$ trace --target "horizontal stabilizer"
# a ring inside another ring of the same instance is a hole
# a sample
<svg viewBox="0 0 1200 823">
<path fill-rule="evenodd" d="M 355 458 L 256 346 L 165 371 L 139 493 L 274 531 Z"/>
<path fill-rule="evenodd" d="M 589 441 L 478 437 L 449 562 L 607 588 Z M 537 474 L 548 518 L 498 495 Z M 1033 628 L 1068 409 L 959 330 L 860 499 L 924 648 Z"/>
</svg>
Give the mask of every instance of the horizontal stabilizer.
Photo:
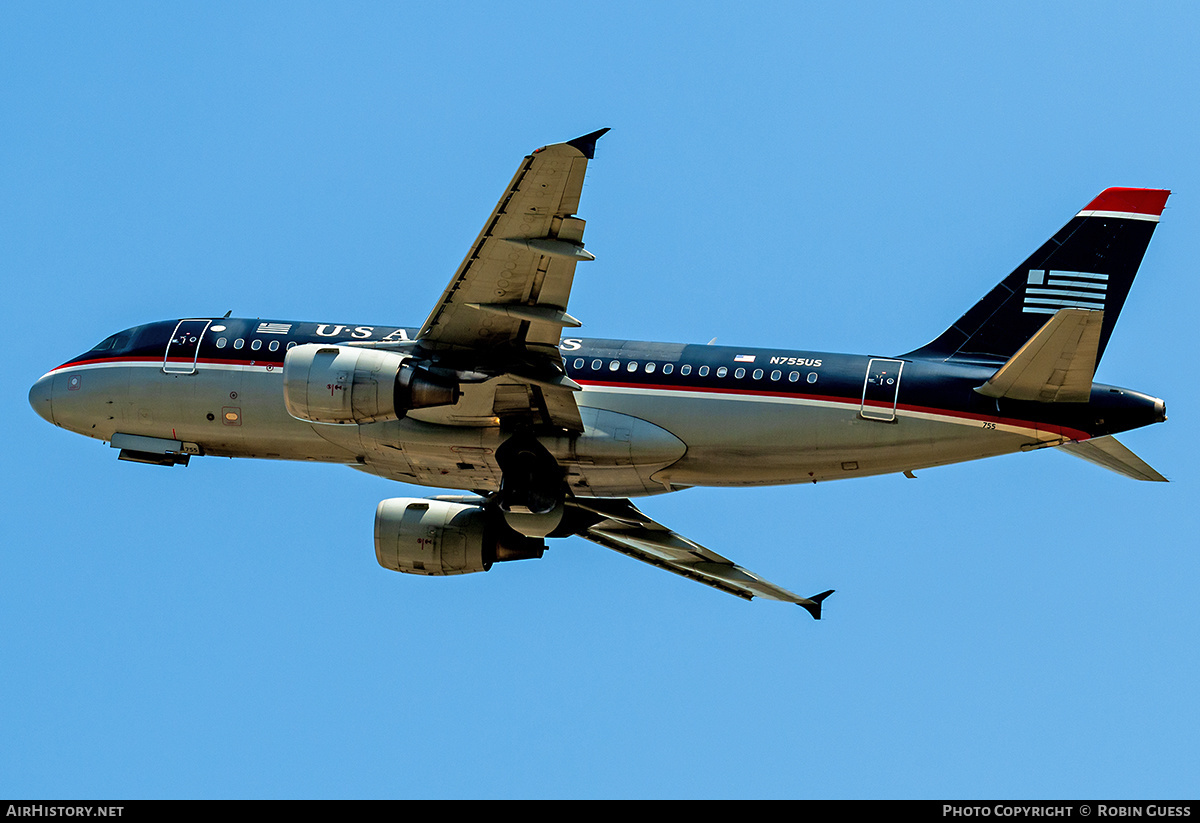
<svg viewBox="0 0 1200 823">
<path fill-rule="evenodd" d="M 1167 482 L 1167 478 L 1160 474 L 1112 436 L 1103 436 L 1083 441 L 1067 443 L 1059 447 L 1068 453 L 1115 472 L 1137 480 Z"/>
<path fill-rule="evenodd" d="M 985 396 L 1026 401 L 1080 403 L 1088 402 L 1097 363 L 1100 338 L 1104 315 L 1103 311 L 1075 308 L 1059 309 L 985 384 L 974 389 Z"/>
</svg>

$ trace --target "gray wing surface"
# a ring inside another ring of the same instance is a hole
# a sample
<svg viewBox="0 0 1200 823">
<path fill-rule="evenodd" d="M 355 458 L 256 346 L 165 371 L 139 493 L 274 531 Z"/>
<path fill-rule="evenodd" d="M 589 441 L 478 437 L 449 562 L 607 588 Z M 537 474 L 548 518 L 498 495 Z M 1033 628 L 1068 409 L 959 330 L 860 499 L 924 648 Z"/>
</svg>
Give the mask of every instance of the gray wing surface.
<svg viewBox="0 0 1200 823">
<path fill-rule="evenodd" d="M 716 553 L 676 533 L 645 515 L 626 499 L 593 499 L 575 498 L 567 504 L 590 515 L 582 520 L 592 524 L 577 531 L 578 536 L 647 563 L 747 600 L 758 597 L 799 604 L 816 619 L 820 619 L 822 602 L 833 590 L 806 598 L 771 583 Z"/>
<path fill-rule="evenodd" d="M 428 355 L 446 364 L 459 364 L 493 375 L 491 379 L 465 392 L 463 406 L 419 415 L 430 422 L 467 424 L 484 416 L 522 414 L 540 415 L 544 421 L 575 432 L 584 430 L 573 394 L 580 387 L 567 377 L 558 347 L 563 328 L 581 325 L 566 312 L 577 262 L 595 259 L 583 246 L 584 221 L 576 216 L 588 162 L 594 155 L 595 142 L 608 128 L 571 141 L 544 147 L 525 158 L 471 248 L 420 331 L 416 345 Z"/>
</svg>

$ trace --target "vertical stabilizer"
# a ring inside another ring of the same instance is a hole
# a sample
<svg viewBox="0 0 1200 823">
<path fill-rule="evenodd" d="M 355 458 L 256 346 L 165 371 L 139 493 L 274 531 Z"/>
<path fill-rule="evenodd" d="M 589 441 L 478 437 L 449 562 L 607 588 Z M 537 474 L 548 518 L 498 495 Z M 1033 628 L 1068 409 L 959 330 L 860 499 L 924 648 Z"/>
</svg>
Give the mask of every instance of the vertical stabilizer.
<svg viewBox="0 0 1200 823">
<path fill-rule="evenodd" d="M 1073 308 L 1103 312 L 1096 360 L 1101 358 L 1170 192 L 1156 189 L 1109 188 L 1094 199 L 1069 222 L 933 342 L 904 356 L 996 363 L 1007 361 L 1060 309 Z"/>
</svg>

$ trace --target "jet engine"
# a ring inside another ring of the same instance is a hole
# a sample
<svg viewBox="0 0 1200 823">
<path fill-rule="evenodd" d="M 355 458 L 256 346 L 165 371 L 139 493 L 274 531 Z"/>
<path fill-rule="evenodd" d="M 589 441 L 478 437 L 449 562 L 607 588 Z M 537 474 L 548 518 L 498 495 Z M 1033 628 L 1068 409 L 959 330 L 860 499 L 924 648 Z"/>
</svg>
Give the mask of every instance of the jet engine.
<svg viewBox="0 0 1200 823">
<path fill-rule="evenodd" d="M 545 550 L 545 541 L 522 536 L 508 527 L 501 516 L 490 513 L 481 506 L 433 499 L 394 498 L 381 501 L 375 515 L 375 543 L 377 560 L 384 568 L 407 573 L 436 576 L 463 574 L 489 570 L 493 563 L 541 557 Z"/>
<path fill-rule="evenodd" d="M 306 344 L 297 346 L 286 352 L 283 369 L 285 406 L 291 416 L 311 422 L 348 424 L 400 419 L 410 410 L 456 403 L 460 393 L 458 383 L 451 378 L 443 378 L 416 364 L 410 356 L 389 351 L 338 345 Z"/>
</svg>

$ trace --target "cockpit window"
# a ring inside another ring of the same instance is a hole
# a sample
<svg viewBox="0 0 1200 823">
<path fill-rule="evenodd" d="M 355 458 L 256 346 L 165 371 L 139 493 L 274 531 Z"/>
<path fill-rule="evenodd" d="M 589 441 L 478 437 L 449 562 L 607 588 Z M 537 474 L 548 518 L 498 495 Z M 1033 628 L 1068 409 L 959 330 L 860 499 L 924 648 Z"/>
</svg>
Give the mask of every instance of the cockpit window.
<svg viewBox="0 0 1200 823">
<path fill-rule="evenodd" d="M 92 351 L 96 352 L 109 351 L 119 351 L 127 348 L 133 334 L 133 330 L 127 330 L 110 336 L 94 347 Z"/>
</svg>

